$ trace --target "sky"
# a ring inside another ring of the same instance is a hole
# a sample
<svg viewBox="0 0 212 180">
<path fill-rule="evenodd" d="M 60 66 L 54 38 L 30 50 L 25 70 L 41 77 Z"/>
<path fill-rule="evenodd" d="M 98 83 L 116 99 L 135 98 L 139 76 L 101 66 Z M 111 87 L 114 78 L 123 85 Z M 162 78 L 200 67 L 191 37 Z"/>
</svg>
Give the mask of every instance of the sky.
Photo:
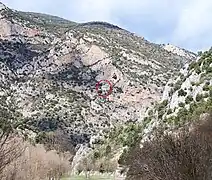
<svg viewBox="0 0 212 180">
<path fill-rule="evenodd" d="M 212 0 L 58 0 L 0 0 L 4 4 L 13 9 L 25 11 L 41 12 L 58 16 L 77 22 L 98 21 L 105 21 L 119 26 L 139 35 L 152 42 L 161 44 L 165 44 L 169 43 L 195 52 L 209 49 L 212 45 Z"/>
</svg>

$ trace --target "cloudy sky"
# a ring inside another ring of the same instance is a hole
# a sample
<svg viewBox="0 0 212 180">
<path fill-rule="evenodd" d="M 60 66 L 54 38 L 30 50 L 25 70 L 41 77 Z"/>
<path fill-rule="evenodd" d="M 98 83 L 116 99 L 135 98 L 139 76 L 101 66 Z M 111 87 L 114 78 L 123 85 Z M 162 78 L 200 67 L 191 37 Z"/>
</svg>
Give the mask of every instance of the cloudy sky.
<svg viewBox="0 0 212 180">
<path fill-rule="evenodd" d="M 193 51 L 204 50 L 208 49 L 212 44 L 212 0 L 58 0 L 0 0 L 2 2 L 11 8 L 19 10 L 41 12 L 59 16 L 77 22 L 83 22 L 96 20 L 105 21 L 115 24 L 139 35 L 144 37 L 148 40 L 157 43 L 170 43 Z"/>
</svg>

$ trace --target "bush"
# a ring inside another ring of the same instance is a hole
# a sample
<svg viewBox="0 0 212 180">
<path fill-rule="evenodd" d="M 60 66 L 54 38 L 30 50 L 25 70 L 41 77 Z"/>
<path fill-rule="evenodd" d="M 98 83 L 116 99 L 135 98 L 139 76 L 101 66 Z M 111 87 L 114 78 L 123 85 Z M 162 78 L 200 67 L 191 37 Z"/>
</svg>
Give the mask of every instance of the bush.
<svg viewBox="0 0 212 180">
<path fill-rule="evenodd" d="M 212 97 L 212 89 L 210 89 L 209 94 L 210 97 Z"/>
<path fill-rule="evenodd" d="M 180 108 L 178 113 L 178 117 L 179 117 L 181 121 L 186 120 L 186 116 L 188 115 L 188 110 L 185 108 Z"/>
<path fill-rule="evenodd" d="M 170 87 L 173 87 L 174 85 L 175 84 L 171 83 L 167 85 Z"/>
<path fill-rule="evenodd" d="M 145 117 L 143 121 L 143 126 L 145 129 L 147 125 L 151 122 L 151 118 L 149 117 Z"/>
<path fill-rule="evenodd" d="M 172 113 L 172 109 L 168 109 L 167 113 L 168 115 Z"/>
<path fill-rule="evenodd" d="M 174 91 L 176 91 L 181 88 L 181 84 L 175 84 Z"/>
<path fill-rule="evenodd" d="M 148 111 L 148 115 L 151 116 L 153 115 L 153 110 L 151 109 Z"/>
<path fill-rule="evenodd" d="M 193 62 L 189 64 L 189 70 L 191 70 L 195 68 L 197 64 L 196 62 Z"/>
<path fill-rule="evenodd" d="M 181 88 L 178 92 L 178 96 L 186 96 L 187 94 L 187 92 L 186 92 L 182 89 Z"/>
<path fill-rule="evenodd" d="M 206 73 L 212 73 L 212 67 L 208 67 L 206 71 Z"/>
<path fill-rule="evenodd" d="M 179 105 L 179 107 L 184 107 L 186 105 L 182 102 L 180 102 Z"/>
<path fill-rule="evenodd" d="M 200 74 L 201 72 L 200 66 L 197 66 L 195 70 L 197 74 Z"/>
<path fill-rule="evenodd" d="M 190 95 L 188 95 L 185 100 L 185 103 L 188 104 L 193 101 L 193 97 Z"/>
<path fill-rule="evenodd" d="M 193 86 L 196 86 L 196 82 L 191 82 L 192 87 Z"/>
<path fill-rule="evenodd" d="M 169 96 L 172 96 L 174 92 L 174 89 L 171 89 L 169 92 Z"/>
<path fill-rule="evenodd" d="M 206 83 L 203 87 L 204 92 L 205 91 L 209 91 L 210 90 L 210 86 Z"/>
<path fill-rule="evenodd" d="M 203 95 L 201 94 L 197 94 L 196 97 L 196 101 L 198 102 L 202 100 L 203 99 Z"/>
<path fill-rule="evenodd" d="M 190 106 L 189 110 L 191 114 L 195 111 L 198 106 L 197 106 L 196 102 L 192 102 L 190 105 Z"/>
<path fill-rule="evenodd" d="M 204 53 L 201 51 L 199 51 L 197 52 L 198 56 L 200 56 Z"/>
<path fill-rule="evenodd" d="M 208 81 L 204 84 L 209 85 L 210 85 L 210 82 Z"/>
<path fill-rule="evenodd" d="M 162 106 L 165 106 L 165 108 L 168 104 L 168 100 L 164 100 L 162 103 Z"/>
<path fill-rule="evenodd" d="M 161 119 L 165 112 L 166 108 L 168 104 L 168 100 L 164 100 L 162 103 L 158 104 L 158 118 Z"/>
<path fill-rule="evenodd" d="M 157 132 L 152 140 L 148 141 L 143 144 L 143 148 L 140 148 L 139 144 L 133 149 L 129 153 L 125 160 L 125 165 L 128 165 L 129 169 L 126 180 L 151 180 L 157 180 L 159 179 L 168 180 L 172 179 L 177 180 L 212 180 L 212 175 L 211 171 L 212 167 L 212 164 L 210 160 L 212 157 L 212 141 L 211 137 L 212 133 L 212 118 L 208 119 L 208 120 L 201 124 L 197 124 L 193 126 L 193 130 L 189 132 L 185 127 L 183 130 L 176 132 L 176 135 L 172 134 L 166 134 L 161 132 Z"/>
<path fill-rule="evenodd" d="M 105 151 L 106 156 L 107 155 L 111 153 L 112 151 L 112 149 L 110 145 L 107 145 Z"/>
<path fill-rule="evenodd" d="M 203 94 L 203 98 L 205 98 L 209 97 L 209 92 L 208 94 L 207 92 Z"/>
</svg>

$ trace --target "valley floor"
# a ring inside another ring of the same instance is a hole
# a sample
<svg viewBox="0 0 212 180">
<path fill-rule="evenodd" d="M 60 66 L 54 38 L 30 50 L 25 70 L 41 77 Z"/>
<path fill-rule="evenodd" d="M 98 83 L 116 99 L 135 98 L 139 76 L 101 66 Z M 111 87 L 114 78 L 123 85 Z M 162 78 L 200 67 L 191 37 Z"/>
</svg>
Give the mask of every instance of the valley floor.
<svg viewBox="0 0 212 180">
<path fill-rule="evenodd" d="M 77 176 L 73 176 L 66 178 L 61 179 L 64 180 L 116 180 L 114 175 L 92 175 L 88 178 L 87 179 L 85 175 L 75 175 Z"/>
</svg>

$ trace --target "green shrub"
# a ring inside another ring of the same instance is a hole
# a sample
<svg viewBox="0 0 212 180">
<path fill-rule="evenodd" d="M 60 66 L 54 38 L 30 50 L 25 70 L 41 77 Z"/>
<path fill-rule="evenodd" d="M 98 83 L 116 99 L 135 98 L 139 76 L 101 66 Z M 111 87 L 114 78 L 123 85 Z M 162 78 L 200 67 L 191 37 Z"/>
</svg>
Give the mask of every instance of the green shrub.
<svg viewBox="0 0 212 180">
<path fill-rule="evenodd" d="M 93 153 L 94 160 L 95 159 L 97 159 L 101 157 L 100 152 L 96 151 Z"/>
<path fill-rule="evenodd" d="M 158 108 L 158 117 L 160 120 L 165 113 L 166 106 L 168 105 L 168 100 L 164 100 L 163 102 L 159 104 L 157 110 Z"/>
<path fill-rule="evenodd" d="M 209 94 L 210 97 L 212 97 L 212 89 L 210 89 Z"/>
<path fill-rule="evenodd" d="M 176 91 L 180 89 L 181 88 L 181 84 L 179 80 L 175 85 L 174 87 L 174 91 Z"/>
<path fill-rule="evenodd" d="M 179 107 L 184 107 L 185 105 L 185 103 L 181 102 L 179 103 Z"/>
<path fill-rule="evenodd" d="M 168 104 L 168 100 L 164 100 L 161 104 L 161 106 L 166 107 Z"/>
<path fill-rule="evenodd" d="M 208 94 L 207 92 L 203 94 L 203 98 L 205 98 L 209 97 L 209 92 Z"/>
<path fill-rule="evenodd" d="M 188 88 L 190 89 L 188 90 L 193 91 L 193 87 L 192 86 Z"/>
<path fill-rule="evenodd" d="M 204 84 L 209 85 L 210 85 L 210 82 L 208 81 Z"/>
<path fill-rule="evenodd" d="M 197 52 L 198 56 L 200 56 L 204 53 L 201 51 L 199 51 Z"/>
<path fill-rule="evenodd" d="M 200 66 L 196 66 L 195 70 L 197 74 L 200 74 L 201 72 Z"/>
<path fill-rule="evenodd" d="M 168 115 L 172 113 L 172 109 L 168 109 L 167 114 Z"/>
<path fill-rule="evenodd" d="M 112 149 L 110 145 L 107 145 L 105 151 L 106 156 L 112 152 Z"/>
<path fill-rule="evenodd" d="M 143 121 L 143 126 L 145 129 L 147 125 L 151 122 L 151 118 L 149 117 L 145 117 Z"/>
<path fill-rule="evenodd" d="M 148 115 L 151 116 L 153 115 L 153 110 L 151 109 L 148 111 Z"/>
<path fill-rule="evenodd" d="M 196 83 L 195 82 L 191 82 L 192 87 L 193 86 L 196 86 Z"/>
<path fill-rule="evenodd" d="M 175 84 L 172 83 L 168 84 L 168 86 L 173 87 L 174 85 Z"/>
<path fill-rule="evenodd" d="M 172 116 L 163 120 L 165 121 L 163 122 L 167 122 L 168 124 L 172 124 L 173 125 L 177 124 L 177 123 L 179 119 L 180 118 L 175 117 L 177 116 Z"/>
<path fill-rule="evenodd" d="M 205 84 L 203 87 L 204 92 L 205 91 L 209 91 L 209 89 L 210 89 L 208 84 Z"/>
<path fill-rule="evenodd" d="M 206 71 L 206 73 L 212 73 L 212 67 L 208 67 Z"/>
<path fill-rule="evenodd" d="M 185 100 L 185 103 L 188 104 L 193 101 L 193 97 L 190 95 L 188 95 Z"/>
<path fill-rule="evenodd" d="M 187 94 L 187 92 L 186 92 L 182 89 L 181 88 L 178 92 L 178 96 L 186 96 Z"/>
<path fill-rule="evenodd" d="M 202 100 L 203 99 L 203 95 L 201 94 L 197 94 L 196 97 L 196 101 L 198 102 Z"/>
<path fill-rule="evenodd" d="M 185 74 L 181 74 L 180 76 L 181 82 L 184 82 L 186 79 L 187 78 L 183 75 Z"/>
<path fill-rule="evenodd" d="M 174 92 L 174 89 L 171 89 L 169 92 L 169 96 L 172 96 Z"/>
<path fill-rule="evenodd" d="M 190 103 L 189 113 L 190 112 L 192 114 L 198 106 L 197 106 L 196 102 L 194 102 Z"/>
<path fill-rule="evenodd" d="M 110 143 L 113 142 L 116 144 L 123 146 L 131 147 L 138 139 L 140 135 L 138 135 L 142 132 L 143 126 L 144 125 L 135 124 L 131 123 L 124 127 L 122 126 L 115 127 L 113 130 L 110 131 L 109 136 Z"/>
<path fill-rule="evenodd" d="M 182 120 L 186 120 L 186 116 L 188 115 L 188 110 L 185 108 L 180 108 L 178 113 L 178 117 Z"/>
<path fill-rule="evenodd" d="M 193 62 L 189 64 L 189 68 L 188 69 L 189 71 L 193 69 L 194 69 L 197 64 L 196 62 Z"/>
</svg>

